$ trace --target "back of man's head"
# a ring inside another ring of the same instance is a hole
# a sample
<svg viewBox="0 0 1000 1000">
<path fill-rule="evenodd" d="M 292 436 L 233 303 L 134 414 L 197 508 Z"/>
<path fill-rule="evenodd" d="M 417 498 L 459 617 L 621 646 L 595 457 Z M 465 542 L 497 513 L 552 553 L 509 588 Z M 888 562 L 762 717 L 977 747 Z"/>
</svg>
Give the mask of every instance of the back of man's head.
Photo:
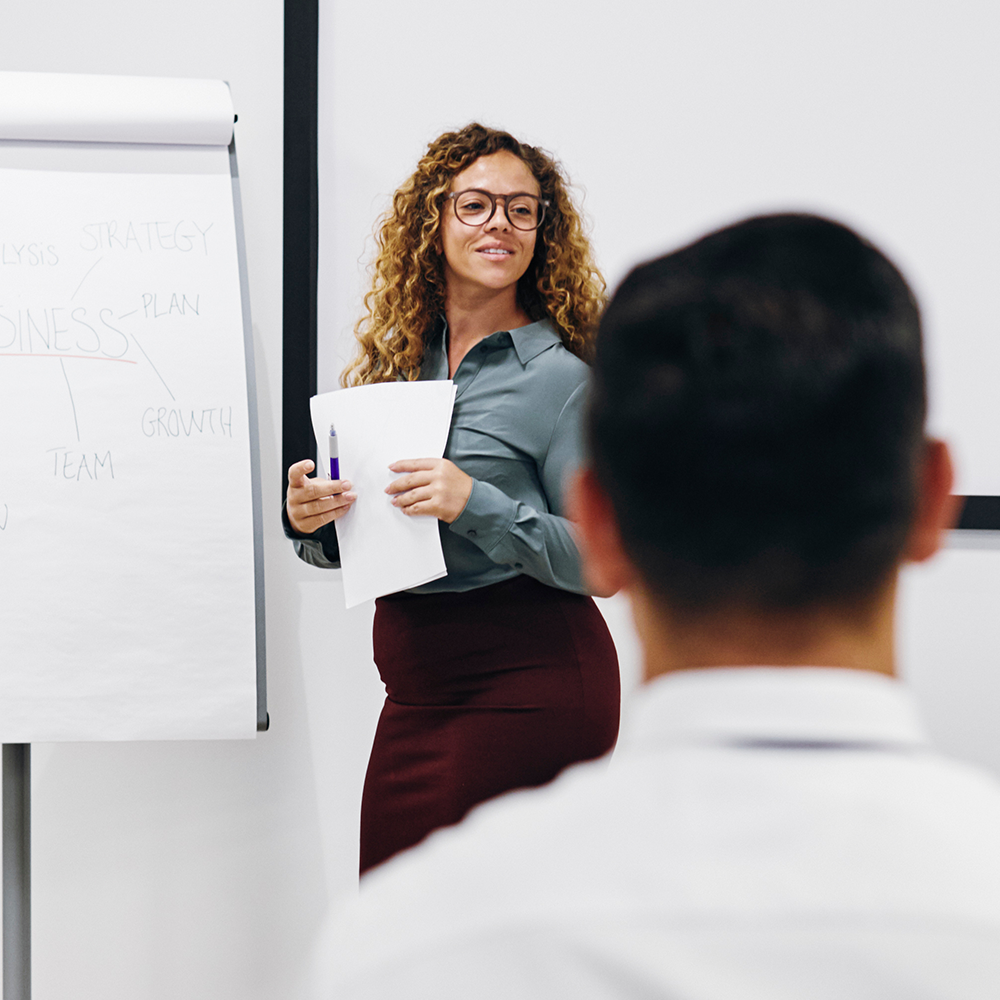
<svg viewBox="0 0 1000 1000">
<path fill-rule="evenodd" d="M 595 364 L 590 433 L 593 469 L 612 502 L 624 548 L 649 589 L 679 610 L 710 611 L 728 607 L 779 612 L 858 602 L 879 591 L 901 560 L 917 502 L 926 402 L 919 308 L 901 274 L 881 252 L 844 226 L 814 216 L 785 214 L 748 219 L 635 269 L 618 289 L 602 320 Z"/>
</svg>

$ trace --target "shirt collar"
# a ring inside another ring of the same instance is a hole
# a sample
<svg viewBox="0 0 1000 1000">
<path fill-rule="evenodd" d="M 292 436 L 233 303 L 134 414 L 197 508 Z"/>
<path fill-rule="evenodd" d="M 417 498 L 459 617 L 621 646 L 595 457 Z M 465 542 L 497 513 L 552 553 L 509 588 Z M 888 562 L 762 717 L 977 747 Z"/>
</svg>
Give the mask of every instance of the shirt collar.
<svg viewBox="0 0 1000 1000">
<path fill-rule="evenodd" d="M 561 339 L 548 320 L 544 319 L 508 332 L 512 340 L 520 362 L 524 365 L 552 346 L 561 343 Z"/>
<path fill-rule="evenodd" d="M 740 667 L 677 671 L 644 685 L 627 708 L 621 746 L 639 750 L 678 745 L 861 745 L 903 749 L 927 748 L 928 742 L 912 695 L 900 681 L 885 675 L 861 670 L 829 668 L 745 668 Z"/>
<path fill-rule="evenodd" d="M 509 337 L 521 364 L 525 365 L 544 351 L 557 344 L 562 340 L 546 318 L 521 327 L 508 331 L 498 331 L 484 339 L 483 343 L 500 345 L 501 341 Z M 436 362 L 440 356 L 445 356 L 445 367 L 447 371 L 447 363 L 445 348 L 445 336 L 447 329 L 447 320 L 441 315 L 428 341 L 427 352 Z"/>
</svg>

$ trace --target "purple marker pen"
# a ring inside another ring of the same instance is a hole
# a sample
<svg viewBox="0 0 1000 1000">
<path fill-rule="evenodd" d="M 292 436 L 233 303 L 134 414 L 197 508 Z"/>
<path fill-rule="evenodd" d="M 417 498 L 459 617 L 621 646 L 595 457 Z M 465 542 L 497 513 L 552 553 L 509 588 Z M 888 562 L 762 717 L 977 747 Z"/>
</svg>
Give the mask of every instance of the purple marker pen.
<svg viewBox="0 0 1000 1000">
<path fill-rule="evenodd" d="M 334 426 L 331 423 L 329 434 L 330 479 L 335 480 L 340 480 L 338 441 Z"/>
</svg>

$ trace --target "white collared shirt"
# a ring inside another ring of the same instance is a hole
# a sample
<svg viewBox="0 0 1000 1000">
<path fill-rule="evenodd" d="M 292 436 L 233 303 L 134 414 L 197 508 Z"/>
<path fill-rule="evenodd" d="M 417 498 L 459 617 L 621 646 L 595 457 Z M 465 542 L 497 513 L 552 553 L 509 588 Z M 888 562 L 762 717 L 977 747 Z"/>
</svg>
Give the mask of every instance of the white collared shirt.
<svg viewBox="0 0 1000 1000">
<path fill-rule="evenodd" d="M 824 668 L 740 668 L 680 672 L 649 683 L 631 704 L 614 759 L 575 766 L 546 788 L 504 796 L 475 810 L 468 819 L 366 877 L 359 898 L 331 921 L 319 951 L 320 997 L 341 1000 L 458 1000 L 569 998 L 576 1000 L 886 1000 L 890 998 L 1000 999 L 1000 784 L 976 769 L 941 758 L 928 745 L 909 694 L 901 682 L 876 674 Z"/>
</svg>

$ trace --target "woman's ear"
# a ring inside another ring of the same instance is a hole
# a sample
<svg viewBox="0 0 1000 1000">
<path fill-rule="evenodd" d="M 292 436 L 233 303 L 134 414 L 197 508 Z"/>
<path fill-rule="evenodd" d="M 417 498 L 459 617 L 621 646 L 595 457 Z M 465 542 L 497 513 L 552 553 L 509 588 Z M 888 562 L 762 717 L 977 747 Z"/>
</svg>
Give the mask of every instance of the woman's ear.
<svg viewBox="0 0 1000 1000">
<path fill-rule="evenodd" d="M 587 466 L 573 475 L 567 495 L 568 518 L 576 525 L 582 560 L 583 578 L 594 596 L 608 597 L 629 586 L 634 576 L 634 570 L 622 546 L 617 520 L 611 503 L 606 493 L 601 487 L 593 470 Z"/>
<path fill-rule="evenodd" d="M 954 471 L 949 449 L 943 441 L 928 438 L 924 446 L 924 455 L 920 477 L 918 503 L 905 554 L 906 561 L 921 562 L 927 560 L 939 550 L 944 543 L 946 532 L 955 526 L 960 513 L 959 499 L 952 494 L 954 483 Z"/>
</svg>

